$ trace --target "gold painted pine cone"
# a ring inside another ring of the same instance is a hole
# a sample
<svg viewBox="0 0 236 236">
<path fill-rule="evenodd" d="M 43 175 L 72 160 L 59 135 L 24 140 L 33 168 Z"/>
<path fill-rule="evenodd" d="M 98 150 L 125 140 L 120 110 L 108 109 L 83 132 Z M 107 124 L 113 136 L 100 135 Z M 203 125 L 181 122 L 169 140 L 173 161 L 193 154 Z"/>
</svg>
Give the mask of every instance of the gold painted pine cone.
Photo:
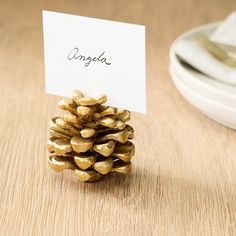
<svg viewBox="0 0 236 236">
<path fill-rule="evenodd" d="M 50 137 L 47 143 L 47 148 L 50 153 L 48 160 L 51 167 L 57 172 L 61 172 L 66 169 L 74 171 L 76 177 L 81 181 L 91 182 L 100 180 L 109 173 L 115 172 L 123 174 L 129 174 L 131 170 L 131 158 L 134 154 L 135 150 L 135 146 L 129 140 L 134 138 L 134 131 L 132 127 L 126 123 L 130 118 L 130 111 L 118 109 L 110 106 L 101 105 L 107 100 L 105 95 L 101 95 L 97 99 L 88 97 L 84 97 L 80 91 L 77 90 L 72 93 L 72 98 L 65 98 L 58 102 L 58 107 L 66 111 L 64 117 L 55 117 L 50 120 Z"/>
</svg>

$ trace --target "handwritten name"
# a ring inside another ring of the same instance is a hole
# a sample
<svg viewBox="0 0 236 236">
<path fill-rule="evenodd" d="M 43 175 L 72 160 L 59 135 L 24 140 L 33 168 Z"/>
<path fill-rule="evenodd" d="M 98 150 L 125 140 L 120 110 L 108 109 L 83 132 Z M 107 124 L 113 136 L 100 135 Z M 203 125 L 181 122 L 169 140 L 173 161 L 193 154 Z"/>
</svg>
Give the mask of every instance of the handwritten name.
<svg viewBox="0 0 236 236">
<path fill-rule="evenodd" d="M 111 65 L 111 63 L 109 62 L 107 62 L 107 58 L 103 55 L 105 55 L 105 51 L 101 53 L 98 57 L 87 56 L 80 54 L 78 47 L 74 47 L 76 48 L 73 48 L 70 52 L 67 57 L 69 60 L 73 60 L 73 59 L 81 61 L 83 61 L 85 62 L 84 66 L 87 67 L 92 63 L 90 62 L 97 62 L 104 63 L 106 65 Z"/>
</svg>

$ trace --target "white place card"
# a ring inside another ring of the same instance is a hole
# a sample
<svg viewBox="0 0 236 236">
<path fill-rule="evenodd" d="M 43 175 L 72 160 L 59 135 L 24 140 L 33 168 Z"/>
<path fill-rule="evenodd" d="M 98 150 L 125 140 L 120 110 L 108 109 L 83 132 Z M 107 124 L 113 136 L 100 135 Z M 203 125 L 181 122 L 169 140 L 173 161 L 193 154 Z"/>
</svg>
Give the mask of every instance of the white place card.
<svg viewBox="0 0 236 236">
<path fill-rule="evenodd" d="M 85 17 L 53 12 L 47 11 L 43 11 L 44 56 L 45 58 L 45 84 L 47 93 L 61 96 L 70 97 L 73 90 L 78 89 L 82 91 L 84 95 L 95 97 L 101 94 L 106 94 L 108 98 L 107 104 L 137 112 L 146 113 L 146 90 L 145 67 L 145 26 L 111 21 Z"/>
</svg>

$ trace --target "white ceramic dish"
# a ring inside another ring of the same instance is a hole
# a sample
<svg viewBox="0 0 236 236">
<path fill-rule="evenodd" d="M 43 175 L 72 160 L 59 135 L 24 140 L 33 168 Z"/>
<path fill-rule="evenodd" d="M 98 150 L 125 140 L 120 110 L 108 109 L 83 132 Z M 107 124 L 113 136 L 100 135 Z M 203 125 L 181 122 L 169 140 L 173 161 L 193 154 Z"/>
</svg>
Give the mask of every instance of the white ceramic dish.
<svg viewBox="0 0 236 236">
<path fill-rule="evenodd" d="M 171 65 L 175 73 L 180 79 L 186 83 L 186 85 L 198 93 L 211 99 L 215 101 L 236 109 L 236 86 L 232 86 L 218 81 L 210 78 L 185 64 L 175 55 L 175 45 L 181 40 L 185 37 L 189 37 L 199 31 L 204 31 L 209 32 L 213 30 L 218 25 L 214 23 L 215 24 L 210 24 L 193 30 L 186 33 L 181 36 L 175 41 L 171 47 L 170 52 L 170 57 Z"/>
<path fill-rule="evenodd" d="M 180 79 L 178 77 L 173 70 L 174 69 L 170 67 L 170 73 L 173 81 L 177 89 L 182 95 L 184 98 L 201 111 L 209 117 L 214 120 L 226 126 L 231 128 L 236 129 L 236 109 L 227 106 L 210 99 L 210 98 L 206 97 L 190 88 Z"/>
<path fill-rule="evenodd" d="M 213 80 L 203 74 L 200 73 L 186 66 L 183 66 L 179 61 L 178 63 L 180 64 L 170 62 L 170 64 L 173 69 L 173 70 L 178 77 L 179 78 L 189 87 L 196 92 L 217 102 L 236 109 L 236 87 L 230 86 Z"/>
</svg>

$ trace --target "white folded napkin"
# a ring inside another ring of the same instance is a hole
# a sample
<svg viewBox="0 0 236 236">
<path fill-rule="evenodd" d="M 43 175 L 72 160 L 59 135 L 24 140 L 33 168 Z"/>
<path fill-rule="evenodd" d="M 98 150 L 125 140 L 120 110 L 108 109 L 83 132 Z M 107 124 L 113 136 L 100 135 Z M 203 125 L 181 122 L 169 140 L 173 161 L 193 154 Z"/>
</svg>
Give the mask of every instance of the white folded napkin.
<svg viewBox="0 0 236 236">
<path fill-rule="evenodd" d="M 183 60 L 201 72 L 213 78 L 226 83 L 236 85 L 236 67 L 232 67 L 225 64 L 216 58 L 199 44 L 196 39 L 200 35 L 197 33 L 178 41 L 175 48 L 175 53 Z M 204 27 L 201 33 L 210 37 L 212 30 L 204 30 Z M 219 34 L 217 32 L 218 36 L 219 38 Z"/>
<path fill-rule="evenodd" d="M 232 51 L 236 53 L 236 12 L 233 12 L 228 16 L 224 22 L 223 21 L 212 34 L 210 37 L 210 40 L 215 43 L 219 44 L 219 46 L 222 46 L 225 50 L 230 51 Z"/>
</svg>

